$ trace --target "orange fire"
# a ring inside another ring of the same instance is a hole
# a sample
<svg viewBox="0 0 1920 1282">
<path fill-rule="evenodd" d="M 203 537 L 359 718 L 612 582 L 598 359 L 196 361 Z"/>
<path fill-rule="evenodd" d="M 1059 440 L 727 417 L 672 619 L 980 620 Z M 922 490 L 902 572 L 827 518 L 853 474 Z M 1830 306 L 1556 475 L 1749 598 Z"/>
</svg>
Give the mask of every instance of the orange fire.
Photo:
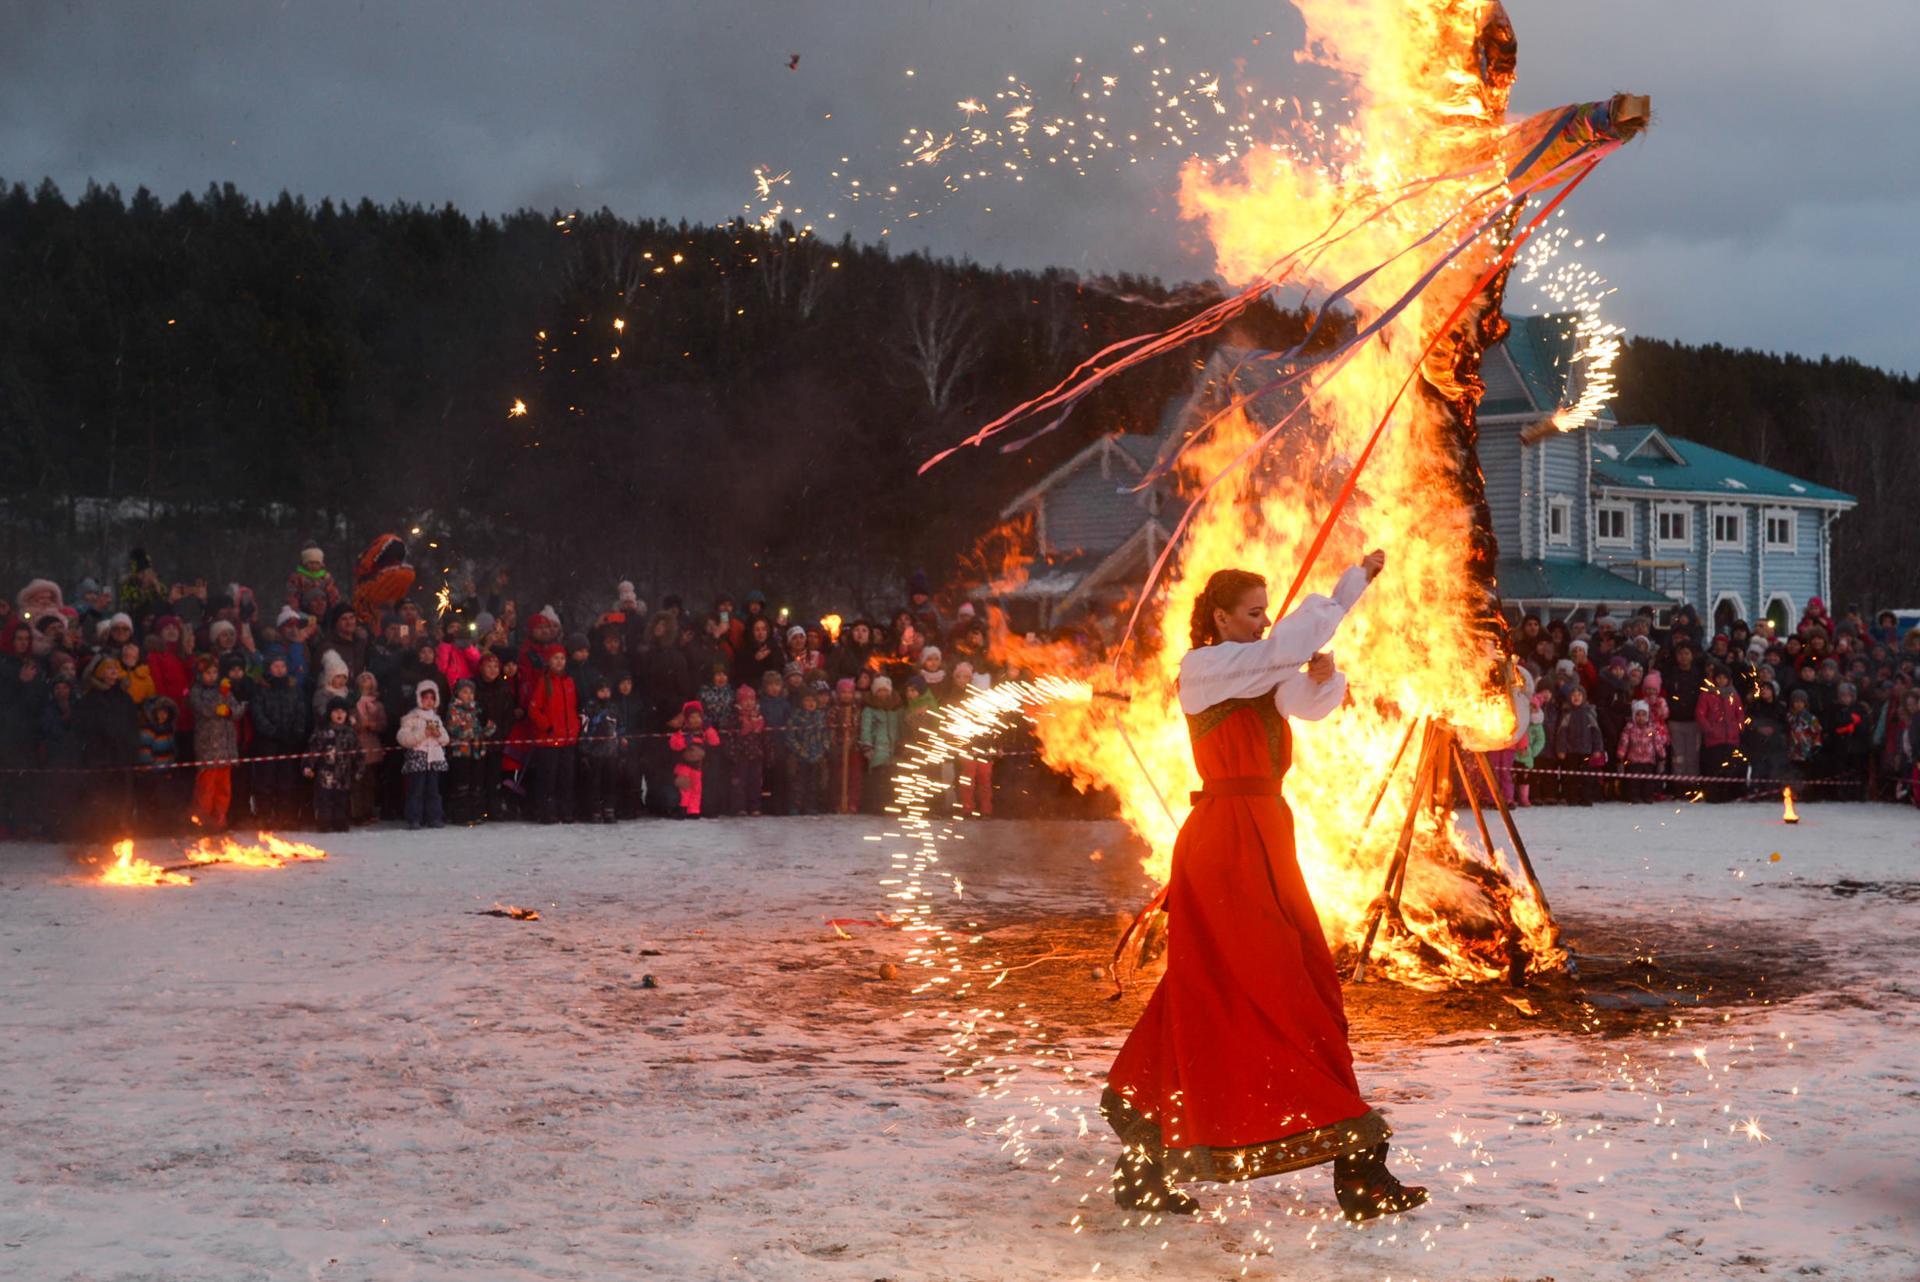
<svg viewBox="0 0 1920 1282">
<path fill-rule="evenodd" d="M 1399 769 L 1371 828 L 1360 830 L 1368 807 L 1411 723 L 1431 718 L 1449 726 L 1467 752 L 1508 747 L 1517 730 L 1510 678 L 1475 619 L 1481 600 L 1463 562 L 1473 518 L 1435 458 L 1449 424 L 1436 398 L 1405 395 L 1304 590 L 1323 592 L 1372 545 L 1386 548 L 1389 560 L 1334 642 L 1354 695 L 1349 705 L 1321 723 L 1300 723 L 1286 793 L 1296 817 L 1299 858 L 1330 942 L 1351 947 L 1360 939 L 1413 794 L 1412 752 Z M 1507 87 L 1471 73 L 1484 23 L 1499 14 L 1495 0 L 1427 0 L 1423 4 L 1294 0 L 1307 19 L 1307 57 L 1349 73 L 1356 116 L 1334 132 L 1340 154 L 1311 162 L 1279 149 L 1254 152 L 1228 168 L 1194 160 L 1182 176 L 1181 208 L 1209 232 L 1223 276 L 1244 282 L 1334 225 L 1348 233 L 1300 261 L 1295 280 L 1325 289 L 1385 265 L 1349 297 L 1361 325 L 1371 322 L 1434 266 L 1456 236 L 1406 252 L 1420 236 L 1462 208 L 1461 229 L 1485 219 L 1509 194 L 1499 185 Z M 1309 387 L 1312 444 L 1272 450 L 1203 496 L 1159 586 L 1165 642 L 1137 633 L 1124 686 L 1131 701 L 1062 706 L 1037 724 L 1045 759 L 1085 783 L 1115 790 L 1126 822 L 1150 844 L 1147 872 L 1164 882 L 1188 791 L 1199 784 L 1174 687 L 1191 604 L 1209 574 L 1231 565 L 1265 572 L 1276 610 L 1341 481 L 1422 354 L 1503 247 L 1490 237 L 1466 252 L 1373 341 Z M 1460 830 L 1450 805 L 1420 813 L 1401 906 L 1408 933 L 1384 932 L 1372 951 L 1375 972 L 1408 982 L 1489 981 L 1508 975 L 1506 941 L 1518 931 L 1536 972 L 1564 963 L 1549 916 L 1507 857 Z M 1235 411 L 1182 458 L 1187 494 L 1225 469 L 1263 429 Z M 1452 353 L 1444 339 L 1422 368 L 1435 389 L 1454 395 Z M 1063 671 L 1055 655 L 1031 657 L 1033 668 L 1107 683 L 1104 673 Z M 1352 208 L 1383 214 L 1356 225 Z"/>
<path fill-rule="evenodd" d="M 1792 789 L 1788 787 L 1783 790 L 1783 822 L 1796 825 L 1799 821 L 1799 817 L 1795 808 Z"/>
<path fill-rule="evenodd" d="M 114 862 L 103 870 L 98 879 L 103 884 L 141 887 L 191 884 L 192 876 L 166 869 L 134 855 L 134 844 L 131 838 L 116 841 L 113 846 Z"/>
<path fill-rule="evenodd" d="M 257 845 L 247 845 L 228 835 L 203 837 L 187 847 L 184 853 L 188 862 L 197 865 L 223 864 L 246 867 L 281 868 L 292 862 L 322 860 L 328 857 L 323 849 L 308 844 L 285 840 L 273 833 L 264 831 L 257 834 Z"/>
</svg>

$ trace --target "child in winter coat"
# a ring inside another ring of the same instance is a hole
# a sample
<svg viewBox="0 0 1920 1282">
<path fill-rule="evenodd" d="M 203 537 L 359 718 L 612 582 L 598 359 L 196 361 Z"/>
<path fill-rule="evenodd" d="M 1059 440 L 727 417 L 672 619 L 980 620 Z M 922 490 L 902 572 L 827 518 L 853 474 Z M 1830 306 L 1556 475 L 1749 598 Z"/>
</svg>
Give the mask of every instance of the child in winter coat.
<svg viewBox="0 0 1920 1282">
<path fill-rule="evenodd" d="M 480 777 L 486 741 L 494 735 L 496 728 L 486 717 L 477 700 L 477 688 L 474 681 L 462 678 L 455 686 L 455 697 L 445 719 L 448 733 L 448 782 L 450 793 L 448 809 L 453 823 L 471 826 L 479 822 L 481 814 Z"/>
<path fill-rule="evenodd" d="M 196 774 L 194 793 L 194 816 L 199 825 L 208 832 L 226 831 L 231 803 L 233 764 L 238 755 L 238 720 L 246 712 L 245 704 L 236 699 L 230 680 L 222 679 L 214 655 L 203 653 L 196 658 L 196 680 L 189 697 L 194 716 L 194 758 L 202 763 Z"/>
<path fill-rule="evenodd" d="M 350 806 L 353 822 L 364 824 L 374 817 L 377 804 L 380 774 L 378 768 L 386 755 L 385 738 L 391 721 L 381 697 L 377 675 L 369 671 L 360 673 L 357 692 L 352 701 L 350 720 L 354 727 L 361 752 L 359 769 L 354 776 Z"/>
<path fill-rule="evenodd" d="M 1824 736 L 1821 720 L 1811 709 L 1808 691 L 1797 687 L 1789 694 L 1789 708 L 1786 719 L 1789 748 L 1789 769 L 1795 779 L 1807 779 L 1815 776 Z"/>
<path fill-rule="evenodd" d="M 446 772 L 448 733 L 439 715 L 439 687 L 433 680 L 422 680 L 414 689 L 415 706 L 402 717 L 397 734 L 397 743 L 405 750 L 402 771 L 405 793 L 404 813 L 409 830 L 444 827 L 441 776 Z"/>
<path fill-rule="evenodd" d="M 624 731 L 610 681 L 603 676 L 593 681 L 593 694 L 584 711 L 585 729 L 580 745 L 585 778 L 585 817 L 589 822 L 615 823 L 620 745 Z"/>
<path fill-rule="evenodd" d="M 853 677 L 844 677 L 836 681 L 831 702 L 826 711 L 829 734 L 829 803 L 826 809 L 837 814 L 859 813 L 861 806 L 861 790 L 867 768 L 860 741 L 862 710 L 856 696 L 856 683 Z"/>
<path fill-rule="evenodd" d="M 142 830 L 150 834 L 170 833 L 178 819 L 174 785 L 178 772 L 170 768 L 178 761 L 177 708 L 173 700 L 156 694 L 143 702 L 139 747 L 136 754 L 137 765 L 155 768 L 135 776 L 135 804 Z"/>
<path fill-rule="evenodd" d="M 905 714 L 890 677 L 881 674 L 873 679 L 865 706 L 861 711 L 860 745 L 867 762 L 868 772 L 863 784 L 863 807 L 868 814 L 879 814 L 891 796 L 890 786 L 892 770 L 905 730 Z"/>
<path fill-rule="evenodd" d="M 1651 801 L 1652 787 L 1650 778 L 1656 771 L 1663 747 L 1658 731 L 1653 724 L 1649 704 L 1643 700 L 1635 700 L 1632 705 L 1632 720 L 1623 731 L 1617 748 L 1623 771 L 1630 775 L 1648 777 L 1634 780 L 1628 787 L 1627 801 L 1641 803 Z"/>
<path fill-rule="evenodd" d="M 735 711 L 735 728 L 731 736 L 730 753 L 732 759 L 734 799 L 740 813 L 757 816 L 762 813 L 768 728 L 766 718 L 761 714 L 759 696 L 751 686 L 743 684 L 737 689 Z"/>
<path fill-rule="evenodd" d="M 1545 703 L 1549 697 L 1543 691 L 1533 695 L 1529 701 L 1529 720 L 1524 741 L 1515 750 L 1514 764 L 1517 769 L 1532 770 L 1541 760 L 1546 750 Z M 1515 806 L 1531 807 L 1531 779 L 1515 784 Z"/>
<path fill-rule="evenodd" d="M 696 700 L 690 700 L 683 704 L 680 715 L 673 719 L 673 732 L 669 740 L 669 748 L 675 754 L 674 781 L 679 798 L 681 818 L 699 818 L 702 813 L 702 767 L 709 750 L 719 747 L 720 739 L 716 730 L 706 724 L 702 704 Z"/>
<path fill-rule="evenodd" d="M 1566 690 L 1567 705 L 1556 722 L 1553 746 L 1559 769 L 1571 772 L 1585 772 L 1603 768 L 1606 762 L 1603 739 L 1594 709 L 1587 701 L 1585 690 L 1576 681 Z M 1597 791 L 1597 781 L 1582 773 L 1561 776 L 1569 782 L 1561 795 L 1570 804 L 1591 806 Z"/>
<path fill-rule="evenodd" d="M 820 801 L 826 782 L 830 732 L 826 715 L 812 686 L 805 686 L 801 693 L 798 710 L 792 713 L 787 726 L 786 739 L 790 765 L 791 801 L 790 814 L 820 814 Z"/>
<path fill-rule="evenodd" d="M 705 725 L 721 733 L 721 744 L 715 751 L 708 753 L 703 765 L 703 813 L 710 815 L 730 814 L 735 806 L 733 783 L 733 733 L 737 722 L 736 699 L 737 693 L 731 682 L 730 670 L 725 661 L 714 665 L 707 682 L 700 689 L 697 696 L 702 705 Z"/>
<path fill-rule="evenodd" d="M 327 706 L 325 719 L 315 730 L 309 743 L 310 760 L 303 770 L 305 776 L 315 781 L 314 809 L 317 830 L 324 832 L 348 832 L 353 784 L 361 763 L 359 738 L 349 719 L 349 705 L 345 698 L 334 697 Z"/>
</svg>

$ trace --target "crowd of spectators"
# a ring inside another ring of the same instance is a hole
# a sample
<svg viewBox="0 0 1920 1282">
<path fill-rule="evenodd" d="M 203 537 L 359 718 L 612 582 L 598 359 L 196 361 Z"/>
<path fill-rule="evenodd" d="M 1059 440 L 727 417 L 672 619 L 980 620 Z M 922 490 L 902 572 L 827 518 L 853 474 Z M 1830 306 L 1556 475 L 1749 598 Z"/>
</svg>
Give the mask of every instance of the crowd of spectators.
<svg viewBox="0 0 1920 1282">
<path fill-rule="evenodd" d="M 428 613 L 408 594 L 373 609 L 333 579 L 322 547 L 307 545 L 278 593 L 263 597 L 242 584 L 166 583 L 138 549 L 117 584 L 82 580 L 71 594 L 40 578 L 0 605 L 0 835 L 62 838 L 275 826 L 335 829 L 383 819 L 423 828 L 515 818 L 541 823 L 606 822 L 635 817 L 881 812 L 909 737 L 939 707 L 1000 678 L 984 616 L 966 601 L 944 616 L 923 573 L 909 580 L 899 607 L 883 618 L 791 617 L 756 591 L 696 611 L 671 594 L 650 609 L 627 581 L 569 626 L 552 604 L 523 612 L 506 571 Z M 1708 636 L 1690 606 L 1672 612 L 1519 619 L 1508 639 L 1531 719 L 1517 748 L 1495 760 L 1513 805 L 1776 795 L 1782 783 L 1802 784 L 1805 798 L 1920 802 L 1915 763 L 1920 753 L 1920 628 L 1901 634 L 1894 615 L 1831 617 L 1817 598 L 1785 636 L 1736 621 Z M 993 814 L 1006 742 L 981 742 L 978 757 L 941 766 L 945 801 L 958 812 Z"/>
<path fill-rule="evenodd" d="M 923 573 L 907 582 L 899 607 L 883 618 L 789 617 L 756 591 L 697 610 L 669 595 L 650 608 L 625 581 L 570 628 L 551 604 L 523 611 L 505 570 L 449 608 L 428 614 L 410 596 L 378 611 L 356 609 L 352 589 L 335 582 L 322 548 L 310 544 L 272 599 L 245 586 L 165 581 L 138 550 L 117 585 L 82 580 L 72 595 L 40 578 L 0 605 L 0 834 L 56 838 L 276 826 L 333 828 L 384 819 L 427 828 L 513 817 L 541 823 L 608 822 L 650 813 L 670 817 L 879 812 L 888 801 L 905 742 L 935 709 L 1000 676 L 989 655 L 986 620 L 966 601 L 945 618 Z M 943 765 L 946 803 L 975 816 L 994 812 L 993 745 L 982 744 L 980 758 Z"/>
<path fill-rule="evenodd" d="M 1693 607 L 1681 605 L 1661 627 L 1650 608 L 1623 619 L 1602 609 L 1571 621 L 1523 617 L 1509 637 L 1531 711 L 1531 726 L 1514 756 L 1514 804 L 1589 804 L 1601 798 L 1640 802 L 1698 796 L 1713 802 L 1777 794 L 1793 784 L 1806 799 L 1863 799 L 1920 804 L 1915 765 L 1920 753 L 1920 628 L 1902 632 L 1895 614 L 1882 612 L 1871 625 L 1854 609 L 1835 617 L 1814 597 L 1795 628 L 1782 634 L 1735 620 L 1708 635 Z"/>
</svg>

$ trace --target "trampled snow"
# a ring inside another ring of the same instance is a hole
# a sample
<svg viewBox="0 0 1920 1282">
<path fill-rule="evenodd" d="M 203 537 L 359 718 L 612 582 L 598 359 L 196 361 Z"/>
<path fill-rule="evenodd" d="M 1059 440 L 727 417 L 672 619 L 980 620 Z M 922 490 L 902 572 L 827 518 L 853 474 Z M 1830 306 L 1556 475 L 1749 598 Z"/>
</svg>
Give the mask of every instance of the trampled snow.
<svg viewBox="0 0 1920 1282">
<path fill-rule="evenodd" d="M 1510 1015 L 1469 1024 L 1424 1021 L 1421 994 L 1354 1021 L 1361 1083 L 1392 1116 L 1399 1173 L 1433 1187 L 1430 1207 L 1358 1229 L 1333 1221 L 1325 1168 L 1249 1186 L 1196 1189 L 1211 1213 L 1196 1222 L 1128 1223 L 1098 1186 L 1115 1153 L 1109 1135 L 1039 1120 L 1021 1151 L 992 1119 L 1027 1108 L 1019 1091 L 985 1103 L 914 988 L 906 935 L 878 923 L 892 842 L 874 819 L 734 820 L 549 829 L 516 826 L 317 837 L 333 858 L 279 870 L 209 868 L 186 888 L 102 888 L 54 847 L 1 847 L 0 1277 L 15 1279 L 681 1279 L 1430 1278 L 1920 1278 L 1920 1071 L 1912 1047 L 1920 996 L 1920 814 L 1893 807 L 1809 805 L 1791 829 L 1769 805 L 1524 811 L 1522 831 L 1575 947 L 1638 966 L 1627 954 L 1740 953 L 1794 981 L 1592 1029 Z M 1111 824 L 971 823 L 942 856 L 966 885 L 955 914 L 1102 922 L 1139 902 L 1140 878 Z M 1050 1120 L 1090 1111 L 1100 1068 L 1127 1028 L 1084 961 L 1044 953 L 1024 978 L 1085 994 L 1086 1024 L 1064 1033 L 1086 1069 Z M 499 903 L 539 909 L 537 922 L 478 915 Z"/>
</svg>

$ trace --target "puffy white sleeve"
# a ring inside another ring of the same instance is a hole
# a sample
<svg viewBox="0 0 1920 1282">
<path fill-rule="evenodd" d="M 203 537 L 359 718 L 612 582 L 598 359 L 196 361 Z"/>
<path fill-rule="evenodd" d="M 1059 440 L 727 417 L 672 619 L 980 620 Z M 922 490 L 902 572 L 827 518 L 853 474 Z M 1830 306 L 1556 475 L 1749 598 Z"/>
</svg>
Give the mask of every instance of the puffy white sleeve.
<svg viewBox="0 0 1920 1282">
<path fill-rule="evenodd" d="M 1306 597 L 1259 642 L 1225 643 L 1193 649 L 1182 660 L 1178 691 L 1183 712 L 1191 716 L 1228 699 L 1256 697 L 1276 688 L 1297 685 L 1314 687 L 1312 696 L 1301 690 L 1302 708 L 1318 707 L 1328 690 L 1338 691 L 1323 712 L 1295 711 L 1282 704 L 1283 713 L 1308 719 L 1323 716 L 1339 705 L 1346 688 L 1343 675 L 1321 686 L 1306 679 L 1298 670 L 1331 640 L 1340 623 L 1367 586 L 1365 569 L 1355 566 L 1341 576 L 1331 597 L 1316 594 Z"/>
<path fill-rule="evenodd" d="M 1275 705 L 1284 716 L 1299 720 L 1316 721 L 1324 718 L 1340 707 L 1348 688 L 1345 673 L 1337 672 L 1325 683 L 1317 683 L 1303 672 L 1296 671 L 1280 684 L 1275 693 Z"/>
</svg>

